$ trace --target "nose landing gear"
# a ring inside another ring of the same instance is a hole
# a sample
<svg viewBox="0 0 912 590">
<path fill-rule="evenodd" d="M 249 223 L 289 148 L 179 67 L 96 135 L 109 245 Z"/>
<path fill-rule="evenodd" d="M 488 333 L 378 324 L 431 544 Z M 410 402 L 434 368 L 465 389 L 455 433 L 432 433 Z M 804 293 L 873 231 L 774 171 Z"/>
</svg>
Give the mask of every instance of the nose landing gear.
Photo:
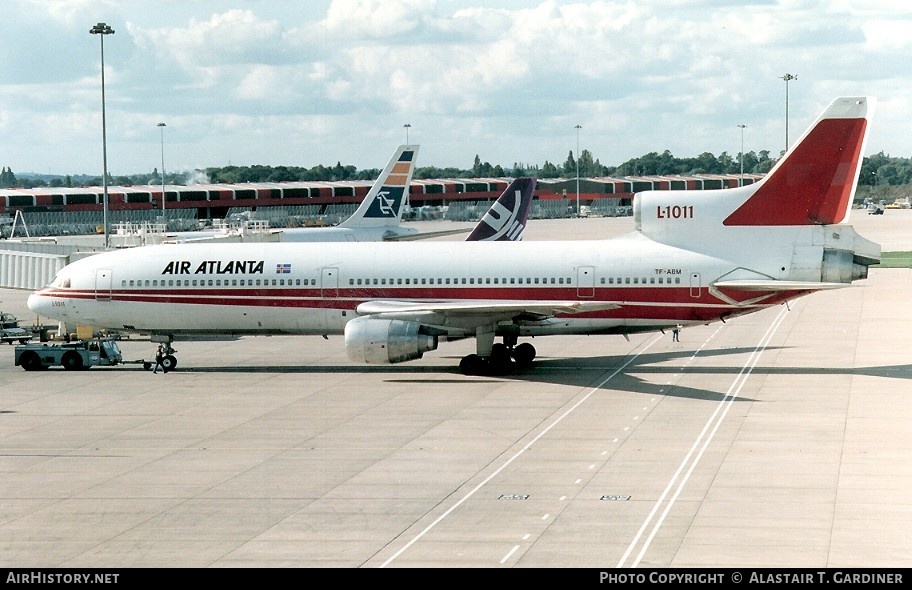
<svg viewBox="0 0 912 590">
<path fill-rule="evenodd" d="M 174 354 L 176 351 L 171 345 L 172 340 L 161 342 L 161 357 L 159 363 L 159 368 L 166 373 L 176 368 L 177 364 L 177 360 Z M 143 366 L 147 369 L 153 368 L 156 362 L 145 362 Z"/>
</svg>

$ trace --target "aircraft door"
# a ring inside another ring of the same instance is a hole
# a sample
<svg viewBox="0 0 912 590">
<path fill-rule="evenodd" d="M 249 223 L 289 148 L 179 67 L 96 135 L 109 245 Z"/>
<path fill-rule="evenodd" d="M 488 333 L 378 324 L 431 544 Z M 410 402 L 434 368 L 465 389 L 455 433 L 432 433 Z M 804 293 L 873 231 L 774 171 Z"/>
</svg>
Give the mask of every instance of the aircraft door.
<svg viewBox="0 0 912 590">
<path fill-rule="evenodd" d="M 96 271 L 95 292 L 95 299 L 99 301 L 109 301 L 112 297 L 112 271 L 109 269 L 99 269 Z"/>
<path fill-rule="evenodd" d="M 321 297 L 338 297 L 339 291 L 338 268 L 332 267 L 322 268 L 321 279 Z"/>
<path fill-rule="evenodd" d="M 702 286 L 700 273 L 691 273 L 690 278 L 690 296 L 694 298 L 699 298 L 701 295 Z"/>
<path fill-rule="evenodd" d="M 594 297 L 594 267 L 590 266 L 582 266 L 577 268 L 577 293 L 578 297 L 582 297 L 589 298 Z"/>
</svg>

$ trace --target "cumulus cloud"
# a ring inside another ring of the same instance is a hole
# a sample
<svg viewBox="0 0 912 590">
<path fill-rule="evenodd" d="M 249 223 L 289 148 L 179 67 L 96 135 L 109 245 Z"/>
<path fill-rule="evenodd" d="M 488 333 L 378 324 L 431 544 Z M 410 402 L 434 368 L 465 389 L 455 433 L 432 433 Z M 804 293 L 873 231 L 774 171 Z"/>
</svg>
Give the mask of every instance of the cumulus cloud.
<svg viewBox="0 0 912 590">
<path fill-rule="evenodd" d="M 232 161 L 295 163 L 342 161 L 375 168 L 388 151 L 378 145 L 400 143 L 406 120 L 427 164 L 468 166 L 475 153 L 493 163 L 562 161 L 575 142 L 575 124 L 583 124 L 582 144 L 604 163 L 617 163 L 647 152 L 668 149 L 681 156 L 739 150 L 738 124 L 747 124 L 746 149 L 781 149 L 784 122 L 784 72 L 798 74 L 789 99 L 794 136 L 836 94 L 881 94 L 886 99 L 877 110 L 883 143 L 873 134 L 868 149 L 902 152 L 910 83 L 905 56 L 912 9 L 899 0 L 758 0 L 734 3 L 717 0 L 634 1 L 506 0 L 492 4 L 470 0 L 328 0 L 306 4 L 284 0 L 251 3 L 208 0 L 22 0 L 7 8 L 10 22 L 23 22 L 0 38 L 4 141 L 0 143 L 0 165 L 76 172 L 96 163 L 84 147 L 97 140 L 96 130 L 75 120 L 98 111 L 98 45 L 87 30 L 100 19 L 114 26 L 118 34 L 105 43 L 111 142 L 123 142 L 119 160 L 128 170 L 147 168 L 158 152 L 157 121 L 166 120 L 174 144 L 168 159 L 194 165 Z M 68 136 L 34 147 L 18 147 L 45 136 L 25 126 L 24 121 L 68 129 Z M 36 153 L 55 162 L 30 164 Z"/>
</svg>

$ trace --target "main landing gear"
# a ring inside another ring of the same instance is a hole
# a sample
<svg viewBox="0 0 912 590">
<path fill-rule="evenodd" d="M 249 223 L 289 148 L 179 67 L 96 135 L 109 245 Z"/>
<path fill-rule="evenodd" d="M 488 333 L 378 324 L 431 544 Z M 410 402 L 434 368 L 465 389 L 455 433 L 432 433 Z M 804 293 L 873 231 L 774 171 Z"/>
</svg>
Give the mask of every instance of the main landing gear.
<svg viewBox="0 0 912 590">
<path fill-rule="evenodd" d="M 466 375 L 486 375 L 491 376 L 511 374 L 527 371 L 531 368 L 536 354 L 534 346 L 528 343 L 516 344 L 516 337 L 504 337 L 504 343 L 491 344 L 490 353 L 486 356 L 481 355 L 482 342 L 479 340 L 479 352 L 465 356 L 460 362 L 459 366 L 460 372 Z"/>
</svg>

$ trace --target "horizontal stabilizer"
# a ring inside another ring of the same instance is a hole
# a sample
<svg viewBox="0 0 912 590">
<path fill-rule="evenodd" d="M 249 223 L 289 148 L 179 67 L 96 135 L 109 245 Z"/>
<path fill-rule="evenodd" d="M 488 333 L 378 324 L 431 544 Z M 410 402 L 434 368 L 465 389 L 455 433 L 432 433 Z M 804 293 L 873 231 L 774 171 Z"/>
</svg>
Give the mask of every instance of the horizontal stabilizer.
<svg viewBox="0 0 912 590">
<path fill-rule="evenodd" d="M 383 237 L 383 241 L 410 241 L 421 240 L 452 235 L 455 234 L 468 232 L 472 228 L 455 228 L 457 229 L 442 230 L 426 232 L 399 234 L 390 233 Z"/>
<path fill-rule="evenodd" d="M 713 284 L 714 287 L 722 289 L 733 289 L 745 291 L 814 291 L 835 289 L 851 286 L 851 284 L 847 283 L 803 281 L 750 280 L 734 280 L 730 281 L 721 281 Z"/>
</svg>

